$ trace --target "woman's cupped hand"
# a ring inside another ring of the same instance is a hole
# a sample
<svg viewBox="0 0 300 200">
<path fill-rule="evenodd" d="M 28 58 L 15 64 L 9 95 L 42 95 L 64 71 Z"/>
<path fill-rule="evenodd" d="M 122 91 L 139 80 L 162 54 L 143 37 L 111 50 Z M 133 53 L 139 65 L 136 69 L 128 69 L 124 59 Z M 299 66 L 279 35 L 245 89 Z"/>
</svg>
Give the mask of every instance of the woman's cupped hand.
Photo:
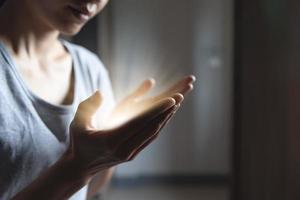
<svg viewBox="0 0 300 200">
<path fill-rule="evenodd" d="M 178 81 L 168 89 L 155 96 L 149 97 L 145 97 L 148 92 L 154 87 L 155 83 L 154 79 L 148 79 L 144 81 L 132 92 L 116 105 L 109 117 L 107 121 L 111 125 L 103 129 L 98 129 L 93 126 L 92 121 L 94 115 L 101 105 L 103 99 L 102 94 L 98 91 L 84 101 L 80 103 L 74 118 L 70 126 L 70 144 L 67 153 L 72 159 L 78 169 L 87 176 L 91 176 L 100 171 L 111 167 L 134 159 L 138 154 L 142 150 L 152 142 L 159 134 L 161 130 L 170 120 L 183 102 L 185 95 L 193 89 L 194 76 L 187 76 Z M 127 116 L 117 123 L 110 123 L 121 116 Z"/>
</svg>

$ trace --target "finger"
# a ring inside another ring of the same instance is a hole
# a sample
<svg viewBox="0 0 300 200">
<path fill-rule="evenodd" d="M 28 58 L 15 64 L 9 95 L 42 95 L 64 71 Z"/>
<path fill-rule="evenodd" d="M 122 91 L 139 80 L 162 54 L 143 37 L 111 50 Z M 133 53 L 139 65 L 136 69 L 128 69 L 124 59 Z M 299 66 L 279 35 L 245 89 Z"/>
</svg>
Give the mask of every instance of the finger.
<svg viewBox="0 0 300 200">
<path fill-rule="evenodd" d="M 143 110 L 143 109 L 151 107 L 155 102 L 159 101 L 159 99 L 150 99 L 143 101 L 136 105 L 136 111 L 138 112 L 139 110 Z M 175 100 L 176 104 L 177 105 L 181 103 L 184 99 L 184 96 L 183 95 L 179 93 L 176 93 L 171 96 L 174 100 Z"/>
<path fill-rule="evenodd" d="M 155 81 L 153 78 L 149 78 L 149 79 L 144 80 L 136 89 L 123 99 L 118 103 L 118 109 L 114 112 L 119 112 L 127 108 L 125 107 L 132 103 L 132 101 L 137 100 L 148 93 L 154 86 L 155 85 Z"/>
<path fill-rule="evenodd" d="M 184 99 L 184 96 L 182 94 L 178 93 L 175 94 L 171 97 L 174 98 L 176 102 L 176 105 L 180 104 Z"/>
<path fill-rule="evenodd" d="M 161 96 L 167 96 L 171 95 L 175 93 L 181 93 L 182 95 L 186 95 L 187 93 L 193 89 L 193 83 L 194 83 L 196 79 L 195 76 L 191 75 L 189 75 L 178 81 L 168 89 L 166 91 L 159 95 L 161 99 Z"/>
<path fill-rule="evenodd" d="M 169 109 L 175 106 L 176 101 L 172 98 L 166 98 L 154 104 L 149 108 L 147 108 L 140 112 L 132 118 L 123 123 L 122 124 L 112 128 L 104 130 L 101 130 L 94 132 L 93 137 L 102 139 L 104 133 L 105 134 L 112 140 L 112 143 L 115 143 L 116 141 L 121 142 L 131 137 L 135 134 L 143 127 L 153 119 L 155 118 Z"/>
<path fill-rule="evenodd" d="M 129 159 L 134 151 L 142 144 L 154 135 L 159 130 L 166 119 L 168 119 L 170 115 L 172 115 L 174 108 L 170 108 L 170 109 L 159 116 L 153 120 L 145 127 L 141 130 L 135 135 L 127 139 L 118 149 L 116 153 L 116 156 L 125 161 Z"/>
<path fill-rule="evenodd" d="M 129 159 L 132 160 L 145 148 L 156 139 L 162 129 L 168 124 L 175 114 L 178 109 L 179 109 L 180 105 L 179 105 L 175 111 L 170 115 L 168 117 L 163 123 L 159 129 L 159 130 L 156 131 L 156 133 L 139 146 L 132 154 Z"/>
<path fill-rule="evenodd" d="M 166 98 L 156 103 L 152 106 L 143 111 L 138 115 L 129 121 L 116 128 L 112 130 L 117 135 L 122 135 L 122 137 L 124 137 L 124 133 L 131 133 L 138 129 L 138 127 L 143 127 L 150 121 L 166 111 L 170 108 L 174 106 L 176 102 L 173 98 Z"/>
<path fill-rule="evenodd" d="M 147 93 L 153 88 L 155 84 L 155 80 L 153 78 L 149 78 L 149 79 L 143 81 L 132 93 L 125 98 L 126 100 L 130 100 L 142 97 L 143 96 Z"/>
<path fill-rule="evenodd" d="M 146 109 L 144 108 L 149 108 L 156 102 L 160 100 L 153 101 L 155 100 L 151 99 L 150 100 L 141 102 L 138 104 L 136 106 L 135 112 L 138 113 L 142 110 Z M 183 94 L 177 93 L 172 96 L 172 97 L 175 101 L 176 102 L 175 104 L 177 105 L 181 103 L 184 99 L 184 96 L 182 95 Z"/>
<path fill-rule="evenodd" d="M 96 112 L 99 108 L 102 102 L 102 98 L 103 99 L 101 94 L 100 91 L 96 91 L 95 93 L 85 100 L 80 103 L 76 112 L 74 119 L 79 122 L 82 123 L 89 123 Z"/>
<path fill-rule="evenodd" d="M 78 111 L 80 112 L 84 112 L 88 114 L 88 115 L 92 115 L 96 113 L 97 110 L 100 106 L 102 102 L 102 96 L 100 92 L 101 91 L 96 91 L 96 92 L 85 100 L 80 103 L 78 107 Z"/>
<path fill-rule="evenodd" d="M 176 83 L 172 86 L 166 91 L 162 94 L 164 95 L 168 95 L 176 92 L 180 93 L 184 95 L 190 91 L 191 90 L 190 85 L 192 85 L 195 80 L 195 77 L 193 76 L 188 76 L 184 78 Z"/>
</svg>

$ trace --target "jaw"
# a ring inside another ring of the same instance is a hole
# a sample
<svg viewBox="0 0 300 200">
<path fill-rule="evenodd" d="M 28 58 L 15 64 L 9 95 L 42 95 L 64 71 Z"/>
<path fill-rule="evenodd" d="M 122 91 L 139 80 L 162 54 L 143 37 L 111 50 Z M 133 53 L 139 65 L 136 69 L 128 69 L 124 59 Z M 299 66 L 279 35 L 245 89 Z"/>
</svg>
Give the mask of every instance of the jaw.
<svg viewBox="0 0 300 200">
<path fill-rule="evenodd" d="M 60 34 L 67 36 L 73 36 L 80 32 L 83 26 L 83 25 L 79 26 L 74 26 L 64 27 L 63 29 L 59 30 Z"/>
</svg>

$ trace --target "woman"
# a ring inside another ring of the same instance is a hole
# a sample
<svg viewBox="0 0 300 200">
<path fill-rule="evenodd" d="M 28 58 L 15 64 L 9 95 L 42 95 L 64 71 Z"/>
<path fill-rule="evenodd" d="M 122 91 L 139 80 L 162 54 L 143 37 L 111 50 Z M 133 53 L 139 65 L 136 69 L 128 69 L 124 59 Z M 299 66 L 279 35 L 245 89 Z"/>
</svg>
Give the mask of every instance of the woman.
<svg viewBox="0 0 300 200">
<path fill-rule="evenodd" d="M 183 95 L 192 90 L 194 77 L 188 76 L 179 81 L 168 90 L 155 97 L 147 98 L 142 98 L 154 85 L 154 81 L 150 79 L 143 82 L 136 90 L 115 106 L 107 72 L 97 57 L 92 53 L 83 48 L 59 39 L 60 34 L 71 36 L 79 32 L 86 22 L 100 12 L 108 2 L 107 0 L 0 0 L 1 7 L 0 12 L 0 119 L 0 199 L 26 200 L 31 199 L 55 200 L 68 198 L 81 200 L 94 195 L 109 179 L 114 165 L 131 160 L 156 137 L 158 133 L 174 114 L 183 100 Z M 100 130 L 93 121 L 97 109 L 102 117 L 113 108 L 106 120 L 97 120 L 102 124 Z M 113 124 L 119 116 L 130 112 L 131 116 L 117 124 Z"/>
</svg>

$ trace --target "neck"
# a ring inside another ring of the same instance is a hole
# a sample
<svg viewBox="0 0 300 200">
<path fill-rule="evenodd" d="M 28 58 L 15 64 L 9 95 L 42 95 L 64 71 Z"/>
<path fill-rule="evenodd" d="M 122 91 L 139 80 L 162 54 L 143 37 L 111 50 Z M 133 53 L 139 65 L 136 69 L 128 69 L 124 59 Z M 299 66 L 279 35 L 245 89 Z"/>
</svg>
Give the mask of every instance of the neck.
<svg viewBox="0 0 300 200">
<path fill-rule="evenodd" d="M 1 29 L 0 34 L 0 39 L 9 46 L 13 54 L 18 55 L 22 55 L 33 56 L 47 54 L 52 49 L 53 45 L 57 45 L 58 41 L 59 32 L 46 23 L 42 21 L 42 17 L 34 16 L 34 13 L 27 1 L 13 0 L 9 0 L 3 6 L 0 10 L 0 27 L 5 27 L 5 29 Z"/>
</svg>

